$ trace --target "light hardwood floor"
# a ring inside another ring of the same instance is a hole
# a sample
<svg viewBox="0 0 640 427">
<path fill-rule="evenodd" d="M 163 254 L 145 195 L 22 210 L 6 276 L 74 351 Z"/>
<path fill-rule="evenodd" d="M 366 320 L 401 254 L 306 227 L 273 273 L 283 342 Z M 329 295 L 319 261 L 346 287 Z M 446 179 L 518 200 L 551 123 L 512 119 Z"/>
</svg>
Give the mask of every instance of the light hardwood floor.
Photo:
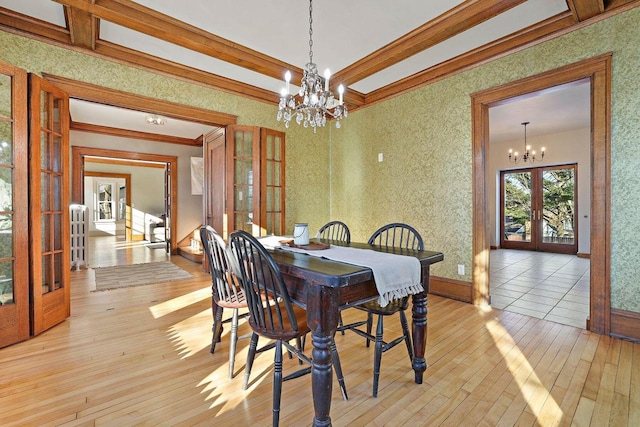
<svg viewBox="0 0 640 427">
<path fill-rule="evenodd" d="M 227 380 L 228 327 L 214 355 L 209 354 L 211 321 L 209 277 L 195 264 L 175 255 L 171 261 L 195 275 L 195 279 L 94 293 L 93 270 L 72 271 L 72 315 L 67 321 L 35 338 L 0 350 L 0 425 L 57 426 L 212 425 L 259 426 L 271 424 L 272 352 L 257 356 L 249 389 L 242 392 L 241 385 L 248 340 L 239 341 L 234 380 Z M 497 309 L 482 309 L 445 298 L 429 296 L 427 360 L 429 364 L 423 385 L 415 385 L 405 349 L 401 345 L 383 355 L 379 398 L 371 398 L 373 348 L 366 349 L 362 339 L 351 334 L 336 337 L 350 399 L 343 402 L 336 383 L 334 387 L 331 413 L 334 426 L 402 425 L 439 426 L 517 425 L 640 426 L 640 345 L 589 333 L 580 329 Z M 309 425 L 313 415 L 309 375 L 284 383 L 281 422 L 285 426 Z M 390 333 L 399 333 L 400 326 L 390 319 L 385 323 Z M 352 321 L 361 314 L 349 309 L 344 313 L 345 321 Z M 285 371 L 298 368 L 294 361 L 285 360 Z M 241 320 L 240 333 L 250 332 L 247 324 Z"/>
</svg>

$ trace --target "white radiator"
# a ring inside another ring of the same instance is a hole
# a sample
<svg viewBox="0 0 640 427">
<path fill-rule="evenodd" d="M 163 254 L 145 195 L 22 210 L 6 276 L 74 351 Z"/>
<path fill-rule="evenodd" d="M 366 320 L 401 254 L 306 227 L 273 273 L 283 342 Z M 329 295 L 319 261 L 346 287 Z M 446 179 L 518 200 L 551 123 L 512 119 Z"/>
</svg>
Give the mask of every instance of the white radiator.
<svg viewBox="0 0 640 427">
<path fill-rule="evenodd" d="M 83 205 L 72 204 L 69 208 L 70 210 L 70 219 L 71 261 L 71 268 L 75 267 L 79 271 L 81 264 L 88 268 L 88 208 Z"/>
</svg>

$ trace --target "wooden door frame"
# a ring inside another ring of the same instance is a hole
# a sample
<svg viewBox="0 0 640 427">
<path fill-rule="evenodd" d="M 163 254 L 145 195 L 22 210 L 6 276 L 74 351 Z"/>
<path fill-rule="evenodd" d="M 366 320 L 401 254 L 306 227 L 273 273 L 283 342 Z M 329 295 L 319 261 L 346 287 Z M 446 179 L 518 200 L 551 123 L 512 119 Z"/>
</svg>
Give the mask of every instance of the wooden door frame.
<svg viewBox="0 0 640 427">
<path fill-rule="evenodd" d="M 178 215 L 177 200 L 177 157 L 153 154 L 95 148 L 76 146 L 72 146 L 72 203 L 84 204 L 84 167 L 85 157 L 98 157 L 116 159 L 123 159 L 135 161 L 146 161 L 160 163 L 171 164 L 172 183 L 171 190 L 172 194 L 171 201 L 172 214 L 171 223 L 171 253 L 175 254 L 177 250 L 176 228 Z"/>
<path fill-rule="evenodd" d="M 472 170 L 473 184 L 472 261 L 473 265 L 472 282 L 472 302 L 477 305 L 489 305 L 489 284 L 490 218 L 488 206 L 488 192 L 486 170 L 489 151 L 489 108 L 512 98 L 583 79 L 589 78 L 591 87 L 591 214 L 590 283 L 590 316 L 587 329 L 599 334 L 611 334 L 610 254 L 611 192 L 610 186 L 611 164 L 611 70 L 612 53 L 606 53 L 592 58 L 480 92 L 472 94 L 472 141 L 473 161 Z"/>
<path fill-rule="evenodd" d="M 206 109 L 191 106 L 114 89 L 50 74 L 43 73 L 44 79 L 63 89 L 71 98 L 118 107 L 162 115 L 171 118 L 200 123 L 204 125 L 222 127 L 237 123 L 237 116 Z M 177 215 L 177 170 L 177 164 L 172 164 L 172 171 L 173 177 L 172 186 L 176 187 L 172 197 L 173 217 L 171 223 L 171 253 L 175 253 L 177 249 L 176 233 Z M 72 200 L 82 200 L 82 183 L 82 171 L 77 171 L 76 167 L 81 166 L 83 162 L 79 161 L 75 165 L 72 158 Z M 139 160 L 143 157 L 147 158 L 151 156 L 162 157 L 143 153 L 122 152 L 126 159 Z M 106 150 L 114 155 L 115 150 Z"/>
</svg>

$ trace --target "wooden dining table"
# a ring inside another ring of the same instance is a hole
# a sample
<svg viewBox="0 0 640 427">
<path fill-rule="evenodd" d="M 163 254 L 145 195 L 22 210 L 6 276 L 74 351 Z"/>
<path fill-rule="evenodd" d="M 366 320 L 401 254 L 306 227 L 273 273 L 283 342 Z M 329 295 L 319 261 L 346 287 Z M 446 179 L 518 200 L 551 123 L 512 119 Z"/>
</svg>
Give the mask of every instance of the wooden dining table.
<svg viewBox="0 0 640 427">
<path fill-rule="evenodd" d="M 338 324 L 340 310 L 374 299 L 379 296 L 371 269 L 310 255 L 275 248 L 270 251 L 282 274 L 293 302 L 305 308 L 307 312 L 307 321 L 311 330 L 312 352 L 312 393 L 315 412 L 313 426 L 331 426 L 330 412 L 332 391 L 332 366 L 330 345 Z M 421 275 L 424 292 L 412 295 L 412 338 L 414 355 L 412 365 L 415 375 L 415 382 L 420 385 L 427 366 L 425 355 L 427 336 L 427 297 L 429 289 L 430 266 L 445 259 L 441 252 L 414 250 L 377 246 L 361 243 L 327 242 L 332 244 L 414 257 L 421 262 Z"/>
</svg>

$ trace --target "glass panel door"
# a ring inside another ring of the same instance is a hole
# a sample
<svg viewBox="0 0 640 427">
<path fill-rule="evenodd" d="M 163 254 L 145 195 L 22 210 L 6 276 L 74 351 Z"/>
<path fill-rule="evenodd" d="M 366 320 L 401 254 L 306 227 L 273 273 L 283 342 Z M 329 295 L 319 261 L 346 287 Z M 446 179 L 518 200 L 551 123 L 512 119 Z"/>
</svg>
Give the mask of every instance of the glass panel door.
<svg viewBox="0 0 640 427">
<path fill-rule="evenodd" d="M 577 196 L 576 179 L 576 164 L 562 167 L 545 168 L 541 170 L 542 178 L 542 202 L 541 211 L 542 229 L 541 250 L 556 252 L 571 253 L 577 252 L 577 231 L 576 200 Z"/>
<path fill-rule="evenodd" d="M 534 168 L 501 172 L 501 247 L 506 248 L 535 250 L 560 253 L 577 253 L 577 223 L 576 200 L 577 196 L 576 165 L 572 165 Z"/>
<path fill-rule="evenodd" d="M 501 173 L 501 192 L 502 196 L 501 213 L 501 247 L 505 248 L 520 249 L 534 249 L 534 238 L 533 234 L 536 230 L 532 226 L 533 199 L 532 188 L 534 178 L 531 171 L 519 170 L 521 171 L 505 171 Z"/>
<path fill-rule="evenodd" d="M 262 129 L 261 134 L 262 156 L 261 168 L 263 185 L 261 193 L 261 205 L 262 209 L 261 218 L 261 227 L 266 235 L 274 234 L 277 235 L 286 235 L 284 219 L 284 133 L 268 129 Z"/>
<path fill-rule="evenodd" d="M 30 212 L 31 252 L 32 334 L 36 335 L 66 319 L 70 313 L 70 299 L 69 276 L 70 265 L 69 242 L 70 237 L 68 208 L 69 202 L 68 178 L 69 174 L 69 160 L 68 143 L 69 119 L 68 96 L 59 89 L 35 75 L 30 75 L 30 120 L 31 136 L 29 144 L 30 160 L 30 175 L 29 192 L 33 195 L 42 195 L 38 198 L 31 198 L 29 208 Z M 113 203 L 112 196 L 108 203 Z"/>
<path fill-rule="evenodd" d="M 0 62 L 0 348 L 29 338 L 29 293 L 28 232 L 28 191 L 27 174 L 28 170 L 27 127 L 27 71 Z"/>
<path fill-rule="evenodd" d="M 256 236 L 264 235 L 263 231 L 260 226 L 259 194 L 260 184 L 260 166 L 259 129 L 255 127 L 234 126 L 229 129 L 228 136 L 230 140 L 228 144 L 228 154 L 227 165 L 229 166 L 227 180 L 229 187 L 228 194 L 229 198 L 229 230 L 243 230 Z"/>
</svg>

